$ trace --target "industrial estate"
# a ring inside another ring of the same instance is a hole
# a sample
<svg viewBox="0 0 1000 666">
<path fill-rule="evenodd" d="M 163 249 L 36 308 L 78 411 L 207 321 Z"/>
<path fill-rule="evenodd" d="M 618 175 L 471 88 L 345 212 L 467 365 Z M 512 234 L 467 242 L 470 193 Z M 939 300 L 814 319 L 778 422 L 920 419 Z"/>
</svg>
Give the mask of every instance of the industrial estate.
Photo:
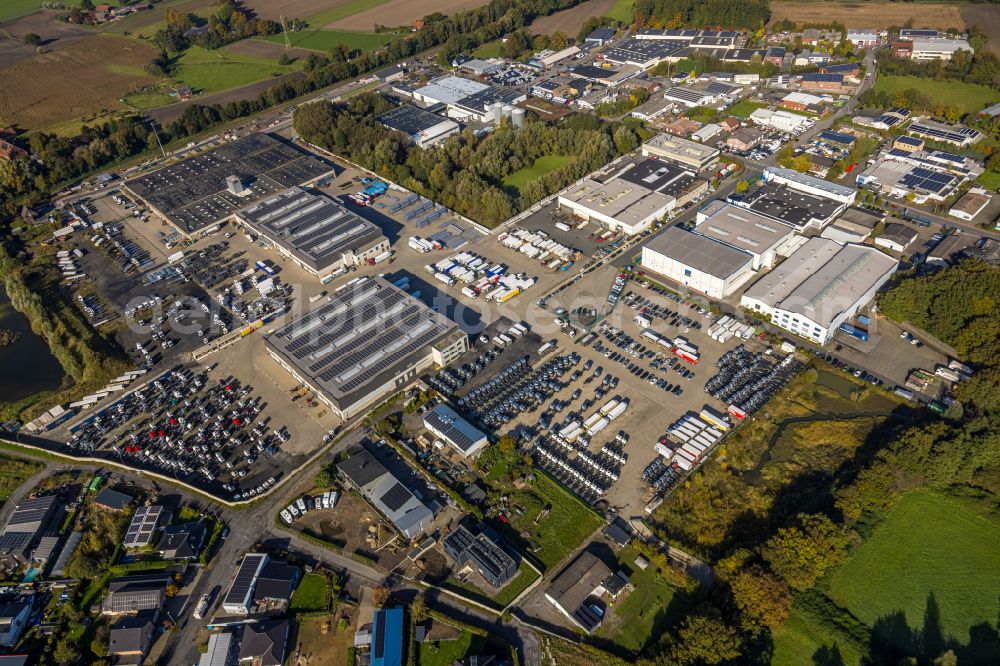
<svg viewBox="0 0 1000 666">
<path fill-rule="evenodd" d="M 163 53 L 139 68 L 157 82 L 123 92 L 113 115 L 32 128 L 19 102 L 0 93 L 0 531 L 0 664 L 455 666 L 994 663 L 997 659 L 1000 409 L 1000 67 L 995 6 L 939 3 L 843 5 L 755 0 L 722 3 L 493 0 L 411 8 L 392 2 L 169 1 L 0 10 L 0 55 L 34 67 L 94 35 Z M 198 65 L 234 82 L 219 92 L 184 84 L 200 54 L 219 59 Z M 267 68 L 274 54 L 273 88 L 240 71 Z M 817 4 L 813 21 L 796 18 L 799 4 Z"/>
</svg>

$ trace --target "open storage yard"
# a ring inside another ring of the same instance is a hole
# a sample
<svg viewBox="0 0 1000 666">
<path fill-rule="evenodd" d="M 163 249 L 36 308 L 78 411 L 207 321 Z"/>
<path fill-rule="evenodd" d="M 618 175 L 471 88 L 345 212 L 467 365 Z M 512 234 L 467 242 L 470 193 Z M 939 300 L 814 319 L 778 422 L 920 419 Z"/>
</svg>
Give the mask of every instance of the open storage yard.
<svg viewBox="0 0 1000 666">
<path fill-rule="evenodd" d="M 909 22 L 915 26 L 930 28 L 964 30 L 966 26 L 961 4 L 955 3 L 912 2 L 908 3 L 884 2 L 857 2 L 849 1 L 823 2 L 822 9 L 822 20 L 829 22 L 840 22 L 848 27 L 867 26 L 882 28 L 905 25 Z M 787 19 L 799 24 L 817 22 L 817 5 L 811 2 L 776 0 L 771 3 L 771 23 Z"/>
<path fill-rule="evenodd" d="M 64 121 L 91 115 L 104 110 L 125 109 L 116 99 L 153 81 L 142 67 L 157 54 L 152 47 L 128 40 L 106 35 L 97 35 L 73 43 L 66 47 L 16 64 L 3 70 L 4 85 L 0 93 L 0 122 L 17 125 L 25 129 L 43 129 Z"/>
</svg>

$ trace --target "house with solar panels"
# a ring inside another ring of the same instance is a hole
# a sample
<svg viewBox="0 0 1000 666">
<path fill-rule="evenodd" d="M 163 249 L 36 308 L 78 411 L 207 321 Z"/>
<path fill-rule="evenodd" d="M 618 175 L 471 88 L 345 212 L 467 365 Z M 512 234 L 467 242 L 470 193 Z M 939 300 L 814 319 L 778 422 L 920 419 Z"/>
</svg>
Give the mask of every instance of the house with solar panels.
<svg viewBox="0 0 1000 666">
<path fill-rule="evenodd" d="M 426 413 L 423 420 L 424 427 L 464 457 L 469 458 L 476 456 L 488 443 L 487 436 L 463 418 L 448 405 L 441 404 Z"/>
<path fill-rule="evenodd" d="M 34 546 L 42 535 L 51 519 L 56 507 L 57 496 L 46 496 L 24 500 L 16 506 L 0 536 L 0 560 L 9 563 L 22 564 L 27 562 Z"/>
<path fill-rule="evenodd" d="M 222 607 L 225 612 L 236 615 L 248 615 L 253 603 L 255 586 L 262 571 L 269 561 L 269 557 L 264 553 L 247 553 L 244 557 L 229 589 L 223 599 Z"/>
<path fill-rule="evenodd" d="M 160 505 L 140 506 L 133 515 L 126 533 L 123 543 L 124 548 L 139 548 L 149 545 L 154 541 L 154 537 L 157 532 L 168 519 L 169 513 Z"/>
<path fill-rule="evenodd" d="M 361 449 L 337 465 L 338 470 L 347 483 L 356 489 L 409 540 L 423 533 L 434 519 L 434 512 L 408 489 L 405 481 L 399 479 L 383 465 L 367 449 Z"/>
<path fill-rule="evenodd" d="M 476 571 L 493 587 L 500 588 L 516 575 L 518 570 L 518 562 L 501 544 L 500 536 L 496 532 L 481 525 L 475 526 L 476 532 L 460 524 L 446 536 L 442 543 L 445 553 L 462 567 L 468 566 Z"/>
<path fill-rule="evenodd" d="M 161 608 L 166 598 L 166 588 L 173 580 L 173 574 L 161 572 L 154 574 L 139 574 L 112 579 L 109 584 L 109 590 L 102 604 L 102 614 L 111 615 L 134 614 L 145 611 L 157 610 Z"/>
</svg>

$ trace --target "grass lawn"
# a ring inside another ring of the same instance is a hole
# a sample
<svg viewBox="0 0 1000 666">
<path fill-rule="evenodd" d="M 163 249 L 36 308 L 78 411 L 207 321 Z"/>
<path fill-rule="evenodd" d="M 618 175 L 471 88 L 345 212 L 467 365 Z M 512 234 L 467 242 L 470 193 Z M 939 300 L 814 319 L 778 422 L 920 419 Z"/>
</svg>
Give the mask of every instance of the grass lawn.
<svg viewBox="0 0 1000 666">
<path fill-rule="evenodd" d="M 1000 594 L 1000 519 L 978 513 L 979 507 L 969 502 L 929 492 L 916 491 L 907 494 L 845 564 L 829 577 L 829 598 L 870 626 L 878 620 L 899 612 L 905 613 L 907 623 L 912 629 L 921 627 L 929 595 L 933 594 L 940 609 L 940 623 L 944 634 L 964 644 L 969 641 L 969 627 L 982 622 L 994 625 L 997 615 L 997 600 Z"/>
<path fill-rule="evenodd" d="M 758 103 L 747 100 L 742 100 L 725 110 L 730 115 L 742 118 L 747 118 L 757 109 L 766 107 L 765 104 Z"/>
<path fill-rule="evenodd" d="M 796 666 L 813 663 L 841 663 L 845 666 L 858 666 L 861 657 L 847 642 L 835 640 L 829 633 L 825 625 L 815 622 L 798 608 L 793 605 L 792 611 L 784 623 L 772 632 L 774 649 L 771 661 L 771 666 Z M 839 651 L 842 662 L 826 661 L 813 658 L 835 648 Z"/>
<path fill-rule="evenodd" d="M 504 185 L 518 189 L 524 186 L 530 181 L 540 178 L 553 171 L 573 161 L 576 158 L 572 156 L 556 155 L 547 155 L 539 158 L 529 167 L 525 167 L 506 176 L 503 181 Z"/>
<path fill-rule="evenodd" d="M 306 573 L 300 581 L 291 598 L 290 607 L 293 612 L 306 612 L 319 611 L 325 609 L 325 602 L 327 582 L 324 576 L 312 573 Z"/>
<path fill-rule="evenodd" d="M 43 468 L 38 462 L 21 460 L 4 457 L 0 457 L 0 503 L 5 502 L 10 496 L 15 491 L 29 478 Z"/>
<path fill-rule="evenodd" d="M 384 33 L 380 34 L 337 30 L 305 30 L 288 34 L 293 47 L 302 48 L 325 52 L 338 45 L 346 46 L 349 50 L 368 51 L 383 47 L 394 37 L 394 33 Z M 284 37 L 280 34 L 264 38 L 275 43 L 284 44 Z"/>
<path fill-rule="evenodd" d="M 879 76 L 874 89 L 892 94 L 900 90 L 914 88 L 949 106 L 953 105 L 961 108 L 963 113 L 972 112 L 977 112 L 990 104 L 1000 101 L 1000 91 L 984 86 L 969 84 L 958 81 L 940 81 L 927 78 L 911 76 Z"/>
<path fill-rule="evenodd" d="M 623 23 L 628 24 L 632 22 L 634 4 L 634 0 L 616 0 L 614 6 L 608 11 L 607 16 Z"/>
<path fill-rule="evenodd" d="M 669 628 L 681 620 L 687 605 L 675 594 L 676 590 L 660 577 L 652 564 L 645 570 L 640 569 L 634 564 L 639 551 L 630 547 L 622 550 L 617 558 L 623 570 L 631 572 L 629 578 L 635 589 L 624 600 L 617 603 L 609 611 L 610 617 L 598 631 L 597 636 L 611 641 L 617 645 L 634 653 L 639 653 L 649 640 L 655 641 Z"/>
<path fill-rule="evenodd" d="M 264 79 L 289 73 L 300 69 L 302 64 L 298 61 L 286 66 L 279 65 L 275 60 L 231 53 L 221 50 L 209 51 L 193 46 L 183 53 L 178 60 L 178 66 L 174 78 L 188 85 L 196 92 L 212 93 L 244 86 Z"/>
<path fill-rule="evenodd" d="M 539 578 L 539 574 L 533 569 L 522 562 L 519 568 L 518 575 L 499 591 L 492 600 L 503 608 L 510 603 L 522 592 L 530 585 Z"/>
<path fill-rule="evenodd" d="M 1000 189 L 1000 172 L 987 170 L 976 180 L 976 183 L 989 190 L 994 191 Z"/>
<path fill-rule="evenodd" d="M 500 57 L 501 56 L 502 42 L 498 40 L 483 45 L 472 52 L 472 56 L 477 58 L 484 59 Z"/>
<path fill-rule="evenodd" d="M 388 0 L 351 0 L 351 1 L 313 15 L 307 17 L 303 17 L 311 27 L 320 28 L 337 20 L 348 17 L 374 7 L 384 4 Z M 386 21 L 391 24 L 391 19 Z"/>
<path fill-rule="evenodd" d="M 463 631 L 456 640 L 423 642 L 419 644 L 416 666 L 451 666 L 455 661 L 463 658 L 469 654 L 473 654 L 485 647 L 487 642 L 486 638 Z"/>
</svg>

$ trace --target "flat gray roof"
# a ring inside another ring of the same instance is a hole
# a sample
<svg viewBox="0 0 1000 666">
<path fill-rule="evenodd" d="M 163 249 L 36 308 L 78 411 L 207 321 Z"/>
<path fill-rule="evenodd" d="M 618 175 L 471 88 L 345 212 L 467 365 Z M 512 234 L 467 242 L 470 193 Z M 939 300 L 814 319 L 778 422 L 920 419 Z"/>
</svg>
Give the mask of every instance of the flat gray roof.
<svg viewBox="0 0 1000 666">
<path fill-rule="evenodd" d="M 719 241 L 753 254 L 761 255 L 785 242 L 794 232 L 791 226 L 777 220 L 746 209 L 731 205 L 726 205 L 717 211 L 696 228 L 697 233 Z"/>
<path fill-rule="evenodd" d="M 751 255 L 705 236 L 684 230 L 676 226 L 671 226 L 645 244 L 646 248 L 707 274 L 723 279 L 727 279 L 752 261 Z"/>
<path fill-rule="evenodd" d="M 364 277 L 350 282 L 333 294 L 328 302 L 280 329 L 265 339 L 268 347 L 288 363 L 342 408 L 348 407 L 428 355 L 432 346 L 460 332 L 456 324 L 382 278 Z"/>
<path fill-rule="evenodd" d="M 310 193 L 295 187 L 258 202 L 238 212 L 237 217 L 257 232 L 283 247 L 307 265 L 318 271 L 337 263 L 347 254 L 365 250 L 385 239 L 379 227 L 354 213 L 338 203 L 324 196 Z"/>
<path fill-rule="evenodd" d="M 841 245 L 835 241 L 814 236 L 783 262 L 747 289 L 744 296 L 787 311 L 800 314 L 827 328 L 839 314 L 851 306 L 883 278 L 896 269 L 897 261 L 875 248 L 856 244 Z"/>
</svg>

